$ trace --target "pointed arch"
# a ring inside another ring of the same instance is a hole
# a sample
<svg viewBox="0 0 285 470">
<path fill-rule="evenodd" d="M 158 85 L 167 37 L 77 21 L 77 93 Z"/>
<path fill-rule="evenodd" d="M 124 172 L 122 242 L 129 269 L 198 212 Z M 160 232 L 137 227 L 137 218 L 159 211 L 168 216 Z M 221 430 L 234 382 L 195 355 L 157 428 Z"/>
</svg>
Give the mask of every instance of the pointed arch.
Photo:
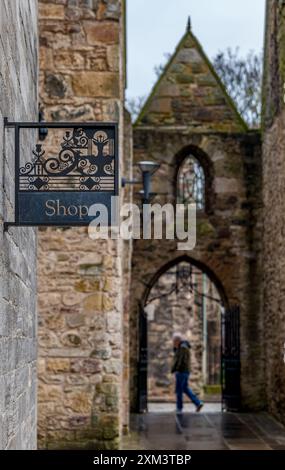
<svg viewBox="0 0 285 470">
<path fill-rule="evenodd" d="M 211 213 L 214 201 L 213 181 L 214 177 L 214 167 L 212 162 L 207 154 L 203 150 L 198 147 L 194 145 L 189 145 L 184 147 L 175 155 L 174 160 L 175 171 L 174 176 L 174 195 L 175 193 L 177 202 L 178 202 L 178 192 L 179 174 L 184 165 L 189 157 L 193 157 L 198 163 L 203 171 L 204 177 L 204 205 L 203 212 L 207 213 L 207 214 Z"/>
<path fill-rule="evenodd" d="M 173 259 L 167 263 L 162 266 L 153 276 L 147 286 L 145 290 L 142 299 L 141 304 L 143 307 L 146 303 L 151 290 L 160 277 L 166 272 L 173 267 L 182 262 L 185 262 L 190 264 L 206 274 L 211 281 L 215 286 L 219 294 L 224 307 L 229 309 L 229 304 L 227 296 L 224 288 L 222 283 L 215 273 L 204 263 L 188 255 L 183 255 Z"/>
</svg>

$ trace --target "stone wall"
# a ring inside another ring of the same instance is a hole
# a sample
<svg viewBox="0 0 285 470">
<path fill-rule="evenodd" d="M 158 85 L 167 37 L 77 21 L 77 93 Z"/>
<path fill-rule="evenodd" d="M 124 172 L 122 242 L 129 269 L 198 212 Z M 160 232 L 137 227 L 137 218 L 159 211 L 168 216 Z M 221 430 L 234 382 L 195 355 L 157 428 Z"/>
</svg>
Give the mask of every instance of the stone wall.
<svg viewBox="0 0 285 470">
<path fill-rule="evenodd" d="M 164 194 L 156 197 L 156 202 L 164 204 L 175 201 L 177 168 L 183 157 L 190 152 L 202 160 L 209 171 L 207 181 L 210 206 L 207 212 L 199 214 L 197 221 L 197 244 L 193 251 L 177 251 L 177 240 L 134 240 L 132 284 L 132 303 L 131 328 L 138 333 L 138 302 L 146 299 L 158 272 L 163 272 L 168 265 L 184 257 L 202 268 L 219 285 L 222 298 L 226 299 L 226 305 L 241 305 L 241 357 L 242 373 L 241 382 L 243 408 L 257 408 L 264 407 L 264 360 L 262 352 L 262 337 L 261 294 L 260 281 L 262 270 L 260 262 L 261 238 L 260 220 L 261 216 L 260 159 L 260 142 L 258 134 L 225 134 L 221 133 L 195 134 L 192 129 L 140 126 L 134 130 L 134 161 L 149 159 L 161 163 L 160 170 L 153 176 L 153 191 Z M 138 336 L 131 335 L 131 372 L 132 404 L 135 409 L 137 392 L 136 383 Z"/>
<path fill-rule="evenodd" d="M 130 373 L 130 349 L 129 345 L 130 335 L 130 293 L 131 285 L 132 263 L 132 240 L 128 241 L 127 240 L 123 242 L 123 271 L 124 275 L 123 292 L 123 388 L 122 392 L 123 396 L 123 403 L 121 406 L 122 421 L 123 427 L 123 432 L 126 433 L 129 431 L 130 399 L 130 391 L 129 387 Z M 124 130 L 124 173 L 131 181 L 133 178 L 133 129 L 130 114 L 125 109 Z M 132 202 L 133 198 L 133 185 L 127 185 L 124 190 L 124 201 Z"/>
<path fill-rule="evenodd" d="M 39 268 L 39 431 L 40 446 L 47 448 L 79 448 L 108 449 L 118 447 L 122 429 L 128 427 L 128 392 L 123 384 L 123 362 L 128 356 L 127 342 L 123 342 L 128 314 L 129 256 L 130 245 L 120 241 L 102 240 L 92 241 L 88 237 L 86 228 L 61 230 L 48 229 L 40 231 L 38 264 Z M 120 157 L 120 170 L 128 178 L 131 170 L 130 151 L 131 129 L 127 115 L 124 126 L 125 50 L 124 3 L 119 0 L 81 1 L 68 0 L 56 1 L 40 0 L 40 50 L 41 102 L 47 120 L 108 121 L 119 121 Z M 131 193 L 126 191 L 121 200 L 131 197 Z"/>
<path fill-rule="evenodd" d="M 205 281 L 205 290 L 208 297 L 204 299 L 204 307 L 206 319 L 207 320 L 206 327 L 204 343 L 205 350 L 204 377 L 204 382 L 207 387 L 206 393 L 215 394 L 219 394 L 219 387 L 221 384 L 221 326 L 222 314 L 221 305 L 219 302 L 219 295 L 215 285 L 206 278 Z"/>
<path fill-rule="evenodd" d="M 11 121 L 36 121 L 38 114 L 37 89 L 37 56 L 37 2 L 33 0 L 0 0 L 0 130 L 1 134 L 0 143 L 1 164 L 0 221 L 1 225 L 0 248 L 1 255 L 0 264 L 0 303 L 0 449 L 35 449 L 37 444 L 36 433 L 36 281 L 36 231 L 32 228 L 11 227 L 8 231 L 3 232 L 3 221 L 14 221 L 14 147 L 13 143 L 14 129 L 4 130 L 3 125 L 4 116 Z M 25 144 L 22 148 L 22 156 L 24 161 L 30 160 L 29 148 L 36 143 L 34 133 L 25 138 Z"/>
<path fill-rule="evenodd" d="M 177 126 L 181 127 L 190 125 L 198 132 L 206 131 L 233 132 L 242 132 L 246 130 L 246 125 L 240 116 L 235 106 L 205 53 L 199 41 L 190 28 L 186 32 L 177 46 L 173 54 L 164 68 L 162 73 L 152 90 L 140 113 L 136 124 L 146 126 L 166 126 L 170 127 Z"/>
<path fill-rule="evenodd" d="M 284 199 L 285 165 L 284 161 L 285 143 L 284 129 L 285 121 L 284 87 L 285 79 L 285 53 L 284 46 L 285 24 L 285 3 L 271 0 L 267 2 L 267 17 L 264 94 L 263 113 L 263 128 L 264 133 L 263 144 L 263 191 L 264 213 L 263 239 L 264 257 L 263 267 L 264 275 L 264 319 L 266 362 L 266 387 L 268 408 L 279 420 L 285 423 L 285 372 L 284 355 L 285 333 L 285 316 L 284 275 L 285 257 L 284 240 L 285 220 L 284 216 L 285 210 Z"/>
<path fill-rule="evenodd" d="M 158 275 L 183 258 L 187 260 L 203 270 L 217 286 L 226 307 L 240 305 L 241 319 L 241 390 L 243 407 L 255 409 L 264 407 L 264 366 L 263 341 L 262 296 L 261 282 L 262 276 L 261 247 L 262 211 L 261 188 L 261 153 L 260 136 L 257 131 L 249 131 L 239 115 L 198 40 L 188 28 L 152 91 L 139 116 L 134 128 L 134 161 L 151 160 L 160 163 L 160 168 L 153 178 L 153 191 L 159 194 L 154 201 L 162 204 L 175 203 L 177 192 L 177 172 L 185 158 L 191 154 L 197 159 L 204 170 L 206 182 L 205 189 L 206 207 L 197 215 L 197 243 L 192 251 L 177 251 L 177 240 L 134 240 L 132 287 L 133 292 L 131 322 L 133 330 L 138 332 L 138 302 L 144 302 Z M 134 406 L 137 394 L 137 357 L 139 333 L 131 335 L 132 398 Z"/>
</svg>

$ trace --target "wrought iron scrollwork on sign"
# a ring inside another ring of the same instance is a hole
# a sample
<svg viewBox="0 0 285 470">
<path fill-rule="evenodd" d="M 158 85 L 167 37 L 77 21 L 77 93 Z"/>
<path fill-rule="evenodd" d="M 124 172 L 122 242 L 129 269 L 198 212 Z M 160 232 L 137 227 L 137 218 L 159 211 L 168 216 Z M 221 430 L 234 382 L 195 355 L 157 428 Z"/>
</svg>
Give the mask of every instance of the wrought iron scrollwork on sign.
<svg viewBox="0 0 285 470">
<path fill-rule="evenodd" d="M 15 129 L 15 221 L 7 225 L 48 225 L 63 226 L 88 225 L 92 219 L 89 215 L 89 208 L 96 203 L 105 205 L 110 213 L 112 202 L 112 196 L 118 196 L 118 158 L 117 125 L 110 123 L 11 123 L 5 118 L 5 127 L 11 127 Z M 35 140 L 35 134 L 26 134 L 24 139 L 21 134 L 22 130 L 38 129 L 41 127 L 53 129 L 48 135 L 48 142 L 41 143 Z"/>
<path fill-rule="evenodd" d="M 47 156 L 42 144 L 36 144 L 33 154 L 34 158 L 32 162 L 27 162 L 24 167 L 20 167 L 20 191 L 110 191 L 114 190 L 114 139 L 110 137 L 106 131 L 99 131 L 95 129 L 88 129 L 76 128 L 71 131 L 66 131 L 58 155 L 54 156 Z"/>
</svg>

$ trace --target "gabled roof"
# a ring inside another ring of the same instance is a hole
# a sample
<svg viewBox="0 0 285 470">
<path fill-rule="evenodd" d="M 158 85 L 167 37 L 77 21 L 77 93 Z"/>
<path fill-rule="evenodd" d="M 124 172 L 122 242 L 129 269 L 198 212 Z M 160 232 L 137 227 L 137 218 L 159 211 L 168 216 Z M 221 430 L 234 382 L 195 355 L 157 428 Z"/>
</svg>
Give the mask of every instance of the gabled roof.
<svg viewBox="0 0 285 470">
<path fill-rule="evenodd" d="M 242 118 L 211 63 L 190 28 L 189 22 L 187 31 L 181 40 L 144 105 L 136 121 L 135 126 L 187 126 L 202 131 L 239 132 L 247 131 L 247 126 Z"/>
</svg>

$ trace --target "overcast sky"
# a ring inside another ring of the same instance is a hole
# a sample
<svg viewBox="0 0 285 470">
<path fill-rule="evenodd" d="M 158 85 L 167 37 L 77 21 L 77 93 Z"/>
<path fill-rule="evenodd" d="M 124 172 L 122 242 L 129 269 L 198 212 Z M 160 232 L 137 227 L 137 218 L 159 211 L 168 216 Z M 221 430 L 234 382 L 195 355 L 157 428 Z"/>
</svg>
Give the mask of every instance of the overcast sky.
<svg viewBox="0 0 285 470">
<path fill-rule="evenodd" d="M 128 0 L 128 17 L 127 21 L 128 33 L 128 85 L 127 96 L 132 97 L 148 95 L 155 80 L 154 67 L 164 61 L 164 53 L 173 52 L 177 44 L 185 31 L 188 15 L 191 16 L 193 32 L 200 41 L 210 59 L 220 50 L 224 50 L 228 47 L 234 47 L 239 46 L 242 54 L 246 54 L 251 49 L 260 52 L 263 46 L 265 0 Z"/>
</svg>

